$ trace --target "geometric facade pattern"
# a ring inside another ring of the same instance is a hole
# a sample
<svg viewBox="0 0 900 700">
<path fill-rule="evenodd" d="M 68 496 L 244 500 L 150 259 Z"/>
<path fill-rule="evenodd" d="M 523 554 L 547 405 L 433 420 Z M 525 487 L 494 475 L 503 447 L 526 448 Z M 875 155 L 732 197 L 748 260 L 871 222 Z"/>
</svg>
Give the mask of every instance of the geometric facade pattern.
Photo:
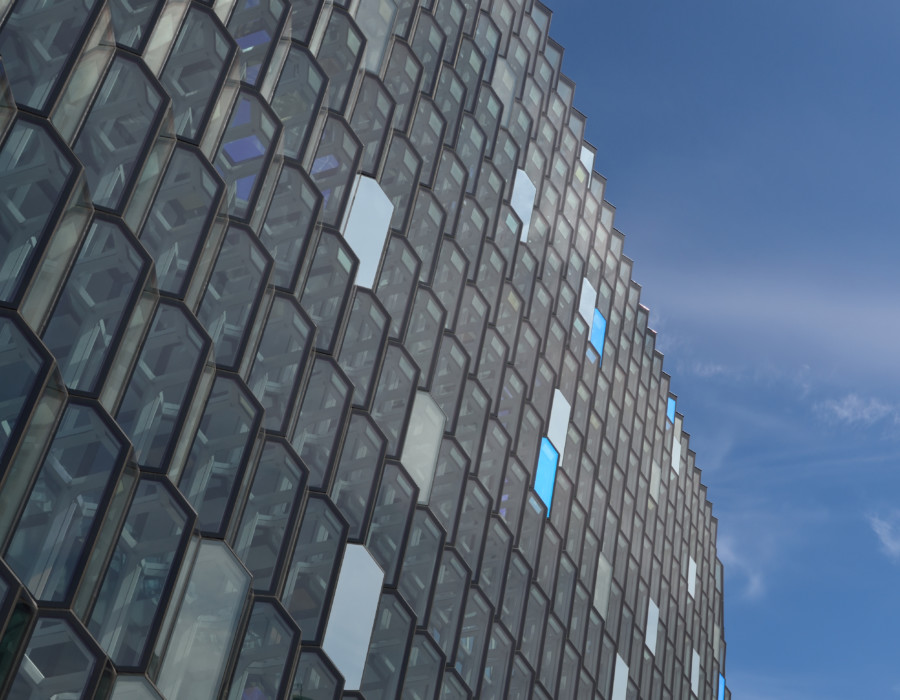
<svg viewBox="0 0 900 700">
<path fill-rule="evenodd" d="M 722 566 L 716 556 L 716 527 L 648 320 L 584 133 L 585 119 L 572 105 L 574 86 L 560 71 L 562 48 L 549 37 L 550 11 L 537 0 L 58 0 L 0 0 L 0 696 L 23 699 L 500 699 L 725 698 Z"/>
</svg>

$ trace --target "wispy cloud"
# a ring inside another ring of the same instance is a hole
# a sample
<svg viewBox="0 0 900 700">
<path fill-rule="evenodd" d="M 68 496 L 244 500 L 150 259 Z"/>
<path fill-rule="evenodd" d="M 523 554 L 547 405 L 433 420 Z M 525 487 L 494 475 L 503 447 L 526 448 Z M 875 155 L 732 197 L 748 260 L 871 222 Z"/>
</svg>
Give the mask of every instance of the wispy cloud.
<svg viewBox="0 0 900 700">
<path fill-rule="evenodd" d="M 879 540 L 883 550 L 888 557 L 896 561 L 900 561 L 900 511 L 894 510 L 885 518 L 874 515 L 867 516 L 869 523 Z"/>
<path fill-rule="evenodd" d="M 874 397 L 863 397 L 851 392 L 839 399 L 829 399 L 817 402 L 814 406 L 815 413 L 821 418 L 830 422 L 852 425 L 873 425 L 885 419 L 889 419 L 896 423 L 900 420 L 900 412 L 896 406 Z"/>
</svg>

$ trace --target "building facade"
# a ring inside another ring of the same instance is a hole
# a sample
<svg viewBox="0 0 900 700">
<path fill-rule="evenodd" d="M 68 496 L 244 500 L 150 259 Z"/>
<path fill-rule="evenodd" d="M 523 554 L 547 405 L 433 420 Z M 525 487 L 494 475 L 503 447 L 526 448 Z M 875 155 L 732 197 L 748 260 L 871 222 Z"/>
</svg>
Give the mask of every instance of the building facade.
<svg viewBox="0 0 900 700">
<path fill-rule="evenodd" d="M 714 519 L 630 267 L 573 98 L 574 86 L 561 72 L 562 48 L 549 37 L 550 11 L 537 0 L 0 0 L 0 628 L 0 696 L 23 699 L 494 699 L 730 698 L 724 682 L 723 588 Z"/>
</svg>

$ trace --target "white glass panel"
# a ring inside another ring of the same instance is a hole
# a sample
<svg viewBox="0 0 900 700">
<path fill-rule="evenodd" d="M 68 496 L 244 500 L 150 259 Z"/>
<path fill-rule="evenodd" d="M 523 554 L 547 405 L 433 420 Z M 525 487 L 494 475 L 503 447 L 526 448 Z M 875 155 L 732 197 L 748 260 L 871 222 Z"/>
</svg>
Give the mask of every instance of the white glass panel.
<svg viewBox="0 0 900 700">
<path fill-rule="evenodd" d="M 323 648 L 345 679 L 345 690 L 359 689 L 373 628 L 384 577 L 382 570 L 363 545 L 350 545 L 346 546 L 323 643 Z"/>
<path fill-rule="evenodd" d="M 659 610 L 658 606 L 650 599 L 648 608 L 646 628 L 645 644 L 655 656 L 658 632 Z"/>
<path fill-rule="evenodd" d="M 588 327 L 592 326 L 594 318 L 594 310 L 596 306 L 597 298 L 597 291 L 586 277 L 582 283 L 581 293 L 578 310 Z"/>
<path fill-rule="evenodd" d="M 691 686 L 693 694 L 699 696 L 699 686 L 700 664 L 700 657 L 697 651 L 693 649 L 691 667 Z"/>
<path fill-rule="evenodd" d="M 688 584 L 688 593 L 693 597 L 695 593 L 697 574 L 697 566 L 694 559 L 690 557 L 689 561 L 687 582 Z"/>
<path fill-rule="evenodd" d="M 547 433 L 549 439 L 557 449 L 559 453 L 559 461 L 562 462 L 564 455 L 566 440 L 571 412 L 571 406 L 561 391 L 556 389 L 554 393 Z"/>
<path fill-rule="evenodd" d="M 419 488 L 419 503 L 428 503 L 436 468 L 436 464 L 446 419 L 439 406 L 427 392 L 419 391 L 416 395 L 401 458 L 401 462 L 413 478 Z"/>
<path fill-rule="evenodd" d="M 580 157 L 580 161 L 584 164 L 590 175 L 593 169 L 595 156 L 594 152 L 585 146 L 582 146 Z"/>
<path fill-rule="evenodd" d="M 672 458 L 672 467 L 677 474 L 680 474 L 680 464 L 682 451 L 681 438 L 681 422 L 679 418 L 676 424 L 673 433 Z"/>
<path fill-rule="evenodd" d="M 533 209 L 537 191 L 536 187 L 524 170 L 518 169 L 516 175 L 513 191 L 511 199 L 511 204 L 515 212 L 522 222 L 522 227 L 520 237 L 520 241 L 527 242 Z"/>
<path fill-rule="evenodd" d="M 602 553 L 599 556 L 593 602 L 594 606 L 605 620 L 608 613 L 608 603 L 609 599 L 612 575 L 612 566 Z"/>
<path fill-rule="evenodd" d="M 344 237 L 355 253 L 359 260 L 355 283 L 359 286 L 371 289 L 374 283 L 386 241 L 393 212 L 393 205 L 375 179 L 360 175 L 356 179 L 341 230 Z"/>
<path fill-rule="evenodd" d="M 625 661 L 617 653 L 616 658 L 616 662 L 613 687 L 612 700 L 626 700 L 627 694 L 627 688 L 629 668 Z"/>
</svg>

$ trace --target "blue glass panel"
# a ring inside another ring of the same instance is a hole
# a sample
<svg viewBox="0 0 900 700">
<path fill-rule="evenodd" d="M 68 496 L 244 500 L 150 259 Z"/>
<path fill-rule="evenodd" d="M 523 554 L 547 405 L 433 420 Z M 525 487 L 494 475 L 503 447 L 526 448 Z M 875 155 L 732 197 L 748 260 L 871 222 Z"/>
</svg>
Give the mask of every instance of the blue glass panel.
<svg viewBox="0 0 900 700">
<path fill-rule="evenodd" d="M 549 517 L 559 458 L 559 454 L 547 437 L 542 438 L 535 478 L 535 491 L 547 507 L 547 517 Z"/>
<path fill-rule="evenodd" d="M 719 674 L 719 679 L 717 695 L 717 700 L 724 700 L 725 696 L 725 688 L 726 688 L 724 675 Z M 671 399 L 669 399 L 671 405 L 674 406 L 674 401 Z"/>
<path fill-rule="evenodd" d="M 667 409 L 666 414 L 668 421 L 674 423 L 676 404 L 676 402 L 674 398 L 669 397 L 667 401 Z"/>
<path fill-rule="evenodd" d="M 603 347 L 605 341 L 605 337 L 607 322 L 599 310 L 594 309 L 594 314 L 590 338 L 591 343 L 599 355 L 602 363 Z"/>
</svg>

